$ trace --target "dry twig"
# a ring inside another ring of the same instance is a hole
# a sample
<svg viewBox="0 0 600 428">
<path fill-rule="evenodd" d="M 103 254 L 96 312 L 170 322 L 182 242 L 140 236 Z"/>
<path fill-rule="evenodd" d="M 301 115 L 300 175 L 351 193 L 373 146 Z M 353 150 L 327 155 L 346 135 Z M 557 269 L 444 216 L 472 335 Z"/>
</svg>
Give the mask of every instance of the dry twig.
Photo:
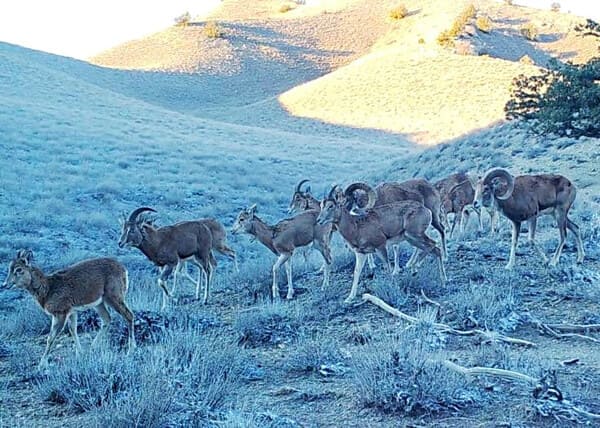
<svg viewBox="0 0 600 428">
<path fill-rule="evenodd" d="M 514 338 L 506 336 L 493 332 L 476 329 L 472 330 L 457 330 L 445 324 L 439 323 L 432 323 L 434 328 L 444 333 L 452 334 L 462 336 L 477 336 L 481 337 L 487 342 L 499 341 L 510 344 L 535 347 L 535 343 L 521 339 Z M 370 294 L 366 293 L 362 295 L 363 301 L 371 302 L 385 311 L 410 323 L 416 323 L 420 320 L 412 316 L 408 315 L 389 305 L 379 298 Z"/>
</svg>

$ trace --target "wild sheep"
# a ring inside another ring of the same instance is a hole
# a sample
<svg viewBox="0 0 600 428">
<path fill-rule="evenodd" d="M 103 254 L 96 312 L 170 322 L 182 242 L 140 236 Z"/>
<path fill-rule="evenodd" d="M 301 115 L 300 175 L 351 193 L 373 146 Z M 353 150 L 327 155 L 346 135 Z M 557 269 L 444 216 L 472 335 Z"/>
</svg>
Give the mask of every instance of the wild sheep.
<svg viewBox="0 0 600 428">
<path fill-rule="evenodd" d="M 545 262 L 549 261 L 542 250 L 536 245 L 535 240 L 536 223 L 539 216 L 552 214 L 556 220 L 560 235 L 559 244 L 550 262 L 550 266 L 556 266 L 558 262 L 565 243 L 567 229 L 571 230 L 576 236 L 577 250 L 577 262 L 581 264 L 585 255 L 579 227 L 568 218 L 569 211 L 576 197 L 576 187 L 565 176 L 553 174 L 513 176 L 504 168 L 492 168 L 477 183 L 475 191 L 474 204 L 475 208 L 496 206 L 499 212 L 512 222 L 512 241 L 507 269 L 513 269 L 515 264 L 515 255 L 521 223 L 526 220 L 529 224 L 529 242 L 536 250 Z"/>
<path fill-rule="evenodd" d="M 279 291 L 277 277 L 281 265 L 285 265 L 288 285 L 287 299 L 293 298 L 294 292 L 293 288 L 291 258 L 296 249 L 312 243 L 322 255 L 325 261 L 323 282 L 322 287 L 329 285 L 330 266 L 332 262 L 328 239 L 331 233 L 331 225 L 323 226 L 315 223 L 319 212 L 312 210 L 304 211 L 291 218 L 283 220 L 273 225 L 268 225 L 256 215 L 256 204 L 242 210 L 238 215 L 231 232 L 235 234 L 244 233 L 249 234 L 255 237 L 272 252 L 279 257 L 272 268 L 273 275 L 272 294 L 274 299 L 279 298 Z"/>
<path fill-rule="evenodd" d="M 127 271 L 122 264 L 112 258 L 98 258 L 83 261 L 48 275 L 44 274 L 42 270 L 33 265 L 33 253 L 29 250 L 19 250 L 9 266 L 9 272 L 3 287 L 18 287 L 26 290 L 33 296 L 40 306 L 53 319 L 45 350 L 40 361 L 40 368 L 48 365 L 48 356 L 54 345 L 57 337 L 62 332 L 68 320 L 69 330 L 74 340 L 76 352 L 80 352 L 81 347 L 77 333 L 77 312 L 93 307 L 102 318 L 102 328 L 95 338 L 94 343 L 107 332 L 111 319 L 107 306 L 111 307 L 127 322 L 129 329 L 129 350 L 135 348 L 134 317 L 125 300 L 128 287 Z"/>
</svg>

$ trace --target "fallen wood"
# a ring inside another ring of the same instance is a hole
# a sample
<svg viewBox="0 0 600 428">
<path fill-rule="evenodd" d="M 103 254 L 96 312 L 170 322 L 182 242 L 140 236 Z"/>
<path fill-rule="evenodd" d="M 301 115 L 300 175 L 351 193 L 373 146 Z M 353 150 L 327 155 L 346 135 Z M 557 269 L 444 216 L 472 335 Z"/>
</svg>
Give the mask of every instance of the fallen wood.
<svg viewBox="0 0 600 428">
<path fill-rule="evenodd" d="M 576 338 L 585 340 L 596 343 L 600 343 L 600 340 L 590 336 L 582 334 L 579 332 L 596 331 L 600 329 L 600 325 L 596 324 L 587 325 L 565 324 L 547 324 L 533 318 L 530 323 L 542 331 L 557 339 L 568 338 Z"/>
<path fill-rule="evenodd" d="M 446 360 L 441 363 L 446 367 L 461 374 L 471 376 L 480 376 L 485 375 L 494 377 L 498 377 L 511 380 L 520 381 L 534 385 L 538 384 L 538 380 L 530 376 L 518 372 L 501 369 L 484 367 L 477 367 L 467 368 L 454 363 L 448 360 Z"/>
<path fill-rule="evenodd" d="M 485 331 L 477 329 L 464 331 L 455 329 L 445 324 L 439 323 L 432 323 L 432 326 L 436 329 L 442 332 L 462 336 L 478 336 L 489 342 L 499 341 L 502 342 L 521 346 L 536 347 L 535 343 L 526 340 L 514 338 L 502 335 L 495 332 Z M 365 292 L 362 297 L 363 301 L 368 301 L 379 307 L 385 311 L 410 323 L 417 323 L 419 319 L 404 313 L 389 305 L 381 299 Z"/>
<path fill-rule="evenodd" d="M 562 394 L 555 384 L 556 378 L 554 374 L 549 385 L 547 379 L 543 378 L 539 380 L 528 375 L 519 372 L 501 369 L 486 367 L 475 367 L 469 368 L 461 366 L 449 360 L 443 360 L 442 365 L 451 370 L 466 376 L 491 376 L 525 383 L 535 386 L 534 393 L 534 397 L 539 401 L 538 410 L 543 410 L 544 416 L 564 417 L 572 421 L 574 416 L 595 420 L 600 420 L 600 414 L 595 414 L 590 412 L 575 405 L 568 400 L 563 399 Z M 538 392 L 542 389 L 550 393 L 545 395 Z"/>
</svg>

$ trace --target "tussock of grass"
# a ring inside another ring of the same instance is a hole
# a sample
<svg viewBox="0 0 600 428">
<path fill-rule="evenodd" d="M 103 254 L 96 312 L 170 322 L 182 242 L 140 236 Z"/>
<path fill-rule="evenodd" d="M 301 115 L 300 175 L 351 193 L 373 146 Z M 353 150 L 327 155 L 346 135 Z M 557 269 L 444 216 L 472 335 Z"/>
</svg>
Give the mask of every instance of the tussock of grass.
<svg viewBox="0 0 600 428">
<path fill-rule="evenodd" d="M 29 296 L 24 296 L 24 300 L 17 305 L 14 310 L 8 311 L 5 316 L 1 318 L 2 326 L 2 331 L 3 335 L 14 338 L 21 337 L 37 337 L 48 333 L 50 328 L 50 319 L 34 302 Z"/>
<path fill-rule="evenodd" d="M 329 366 L 341 363 L 344 359 L 337 344 L 330 338 L 320 335 L 316 337 L 306 338 L 299 339 L 295 345 L 291 349 L 288 357 L 284 364 L 286 370 L 297 373 L 316 372 L 323 366 Z"/>
<path fill-rule="evenodd" d="M 495 278 L 490 282 L 486 281 L 481 283 L 471 281 L 470 285 L 452 296 L 451 302 L 458 322 L 465 328 L 481 328 L 501 332 L 514 331 L 518 324 L 519 318 L 514 316 L 518 300 L 513 288 L 513 278 L 507 273 L 505 278 L 500 278 L 503 273 L 496 270 L 492 272 L 483 272 L 483 278 Z"/>
<path fill-rule="evenodd" d="M 361 405 L 377 409 L 386 413 L 415 415 L 451 411 L 469 406 L 477 402 L 478 398 L 477 392 L 470 388 L 467 379 L 444 368 L 436 359 L 436 355 L 426 341 L 420 338 L 421 332 L 407 330 L 397 337 L 388 337 L 377 343 L 363 347 L 359 353 L 355 354 L 352 361 L 353 373 L 353 387 Z"/>
<path fill-rule="evenodd" d="M 450 47 L 454 46 L 454 40 L 464 32 L 465 27 L 469 21 L 475 17 L 476 12 L 475 5 L 471 4 L 464 9 L 461 13 L 454 21 L 449 29 L 444 31 L 438 36 L 437 40 L 440 45 L 444 47 Z"/>
<path fill-rule="evenodd" d="M 181 15 L 177 17 L 174 19 L 177 27 L 178 26 L 183 27 L 187 27 L 189 24 L 191 20 L 191 16 L 189 12 L 186 12 Z"/>
<path fill-rule="evenodd" d="M 520 31 L 521 35 L 528 40 L 532 41 L 536 41 L 538 36 L 538 30 L 536 26 L 532 23 L 528 23 L 521 26 Z"/>
<path fill-rule="evenodd" d="M 291 4 L 287 3 L 280 5 L 279 12 L 282 13 L 286 13 L 294 9 L 294 8 Z"/>
<path fill-rule="evenodd" d="M 388 14 L 390 18 L 396 20 L 400 20 L 407 16 L 408 14 L 408 10 L 404 4 L 400 4 L 395 7 L 389 11 L 389 14 Z"/>
<path fill-rule="evenodd" d="M 485 15 L 477 17 L 477 18 L 475 22 L 477 29 L 485 33 L 490 33 L 492 29 L 492 22 L 491 20 L 488 16 Z"/>
<path fill-rule="evenodd" d="M 284 303 L 274 303 L 261 305 L 254 307 L 247 311 L 240 313 L 235 321 L 234 327 L 238 335 L 238 339 L 239 343 L 245 346 L 255 347 L 260 345 L 286 343 L 294 339 L 298 333 L 298 329 L 302 323 L 294 306 Z"/>
<path fill-rule="evenodd" d="M 48 402 L 66 406 L 73 414 L 98 410 L 94 414 L 98 422 L 112 426 L 163 426 L 181 423 L 196 425 L 206 424 L 209 414 L 225 405 L 231 393 L 239 382 L 243 366 L 243 357 L 237 346 L 222 339 L 193 330 L 172 330 L 167 338 L 159 345 L 149 348 L 139 348 L 130 356 L 105 347 L 78 356 L 71 355 L 47 373 L 36 385 L 38 393 Z M 175 395 L 180 398 L 173 401 Z"/>
<path fill-rule="evenodd" d="M 214 39 L 223 37 L 224 33 L 221 27 L 215 22 L 211 21 L 206 23 L 203 29 L 203 32 L 206 37 Z"/>
</svg>

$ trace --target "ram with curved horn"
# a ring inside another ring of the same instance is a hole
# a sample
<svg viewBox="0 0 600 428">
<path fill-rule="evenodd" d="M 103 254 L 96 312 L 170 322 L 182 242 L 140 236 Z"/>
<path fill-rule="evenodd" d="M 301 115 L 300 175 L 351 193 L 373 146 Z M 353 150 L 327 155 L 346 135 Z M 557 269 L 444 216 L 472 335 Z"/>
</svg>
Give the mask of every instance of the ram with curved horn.
<svg viewBox="0 0 600 428">
<path fill-rule="evenodd" d="M 290 203 L 288 209 L 288 214 L 310 210 L 320 210 L 320 201 L 313 196 L 310 191 L 310 186 L 308 186 L 302 191 L 302 185 L 311 181 L 307 179 L 302 179 L 296 186 Z"/>
<path fill-rule="evenodd" d="M 568 216 L 569 212 L 576 197 L 576 187 L 570 180 L 563 176 L 554 174 L 513 176 L 504 168 L 492 168 L 478 181 L 475 191 L 474 204 L 475 208 L 495 206 L 499 212 L 511 221 L 513 225 L 511 247 L 507 269 L 514 268 L 516 250 L 521 223 L 527 220 L 529 228 L 529 242 L 536 250 L 545 262 L 549 261 L 542 250 L 535 243 L 535 237 L 537 218 L 543 215 L 553 215 L 557 223 L 560 235 L 560 240 L 557 248 L 549 263 L 552 267 L 557 265 L 566 240 L 567 229 L 575 234 L 577 246 L 577 263 L 583 262 L 585 254 L 579 228 Z"/>
<path fill-rule="evenodd" d="M 294 294 L 292 272 L 291 258 L 297 248 L 313 244 L 322 255 L 325 263 L 323 273 L 324 273 L 322 287 L 327 286 L 329 282 L 330 266 L 332 262 L 329 245 L 329 238 L 331 234 L 331 225 L 320 225 L 316 222 L 319 211 L 313 210 L 304 211 L 291 218 L 280 221 L 274 225 L 269 225 L 257 216 L 256 203 L 250 207 L 242 210 L 233 225 L 232 233 L 237 234 L 245 233 L 253 236 L 278 257 L 272 268 L 273 279 L 272 288 L 272 295 L 274 299 L 279 299 L 279 291 L 277 278 L 280 267 L 284 266 L 286 270 L 288 286 L 287 299 L 292 299 Z"/>
<path fill-rule="evenodd" d="M 445 230 L 442 213 L 441 198 L 438 191 L 428 182 L 423 179 L 412 179 L 404 182 L 385 182 L 376 186 L 374 190 L 377 196 L 376 207 L 396 202 L 411 200 L 419 202 L 431 211 L 432 215 L 432 220 L 431 225 L 439 232 L 441 239 L 441 246 L 443 258 L 446 259 L 446 247 Z M 395 262 L 394 271 L 396 274 L 399 270 L 398 261 L 398 252 L 396 247 L 394 247 L 394 256 Z M 418 255 L 418 250 L 415 251 L 408 262 L 406 267 L 412 267 Z M 356 194 L 354 194 L 354 204 L 360 207 L 364 203 L 357 199 Z"/>
<path fill-rule="evenodd" d="M 432 224 L 432 212 L 421 203 L 413 200 L 400 201 L 388 204 L 377 206 L 377 192 L 365 183 L 352 183 L 341 193 L 337 185 L 333 187 L 326 198 L 322 201 L 321 210 L 317 222 L 321 224 L 333 223 L 354 252 L 356 260 L 351 292 L 345 301 L 349 303 L 356 297 L 360 277 L 368 254 L 376 253 L 388 271 L 392 271 L 387 254 L 387 243 L 394 244 L 405 240 L 421 251 L 416 259 L 415 266 L 427 255 L 432 253 L 437 259 L 442 281 L 446 280 L 441 251 L 436 244 L 426 233 L 427 228 Z M 355 214 L 352 208 L 355 202 L 354 193 L 357 189 L 363 191 L 367 194 L 367 203 L 359 214 Z"/>
<path fill-rule="evenodd" d="M 205 283 L 203 303 L 207 304 L 213 271 L 217 263 L 212 253 L 212 249 L 219 251 L 230 257 L 235 258 L 235 252 L 225 244 L 225 233 L 217 233 L 214 238 L 212 228 L 217 222 L 212 219 L 204 219 L 182 222 L 167 226 L 157 228 L 145 221 L 139 215 L 145 212 L 157 212 L 153 209 L 148 207 L 142 207 L 134 210 L 122 225 L 122 231 L 118 247 L 136 247 L 151 261 L 161 269 L 158 284 L 163 289 L 163 299 L 162 308 L 166 306 L 167 297 L 171 297 L 172 293 L 167 289 L 167 281 L 173 270 L 179 270 L 179 266 L 185 261 L 189 261 L 198 267 L 200 271 L 196 283 L 196 298 L 199 297 L 201 278 L 205 276 Z"/>
</svg>

